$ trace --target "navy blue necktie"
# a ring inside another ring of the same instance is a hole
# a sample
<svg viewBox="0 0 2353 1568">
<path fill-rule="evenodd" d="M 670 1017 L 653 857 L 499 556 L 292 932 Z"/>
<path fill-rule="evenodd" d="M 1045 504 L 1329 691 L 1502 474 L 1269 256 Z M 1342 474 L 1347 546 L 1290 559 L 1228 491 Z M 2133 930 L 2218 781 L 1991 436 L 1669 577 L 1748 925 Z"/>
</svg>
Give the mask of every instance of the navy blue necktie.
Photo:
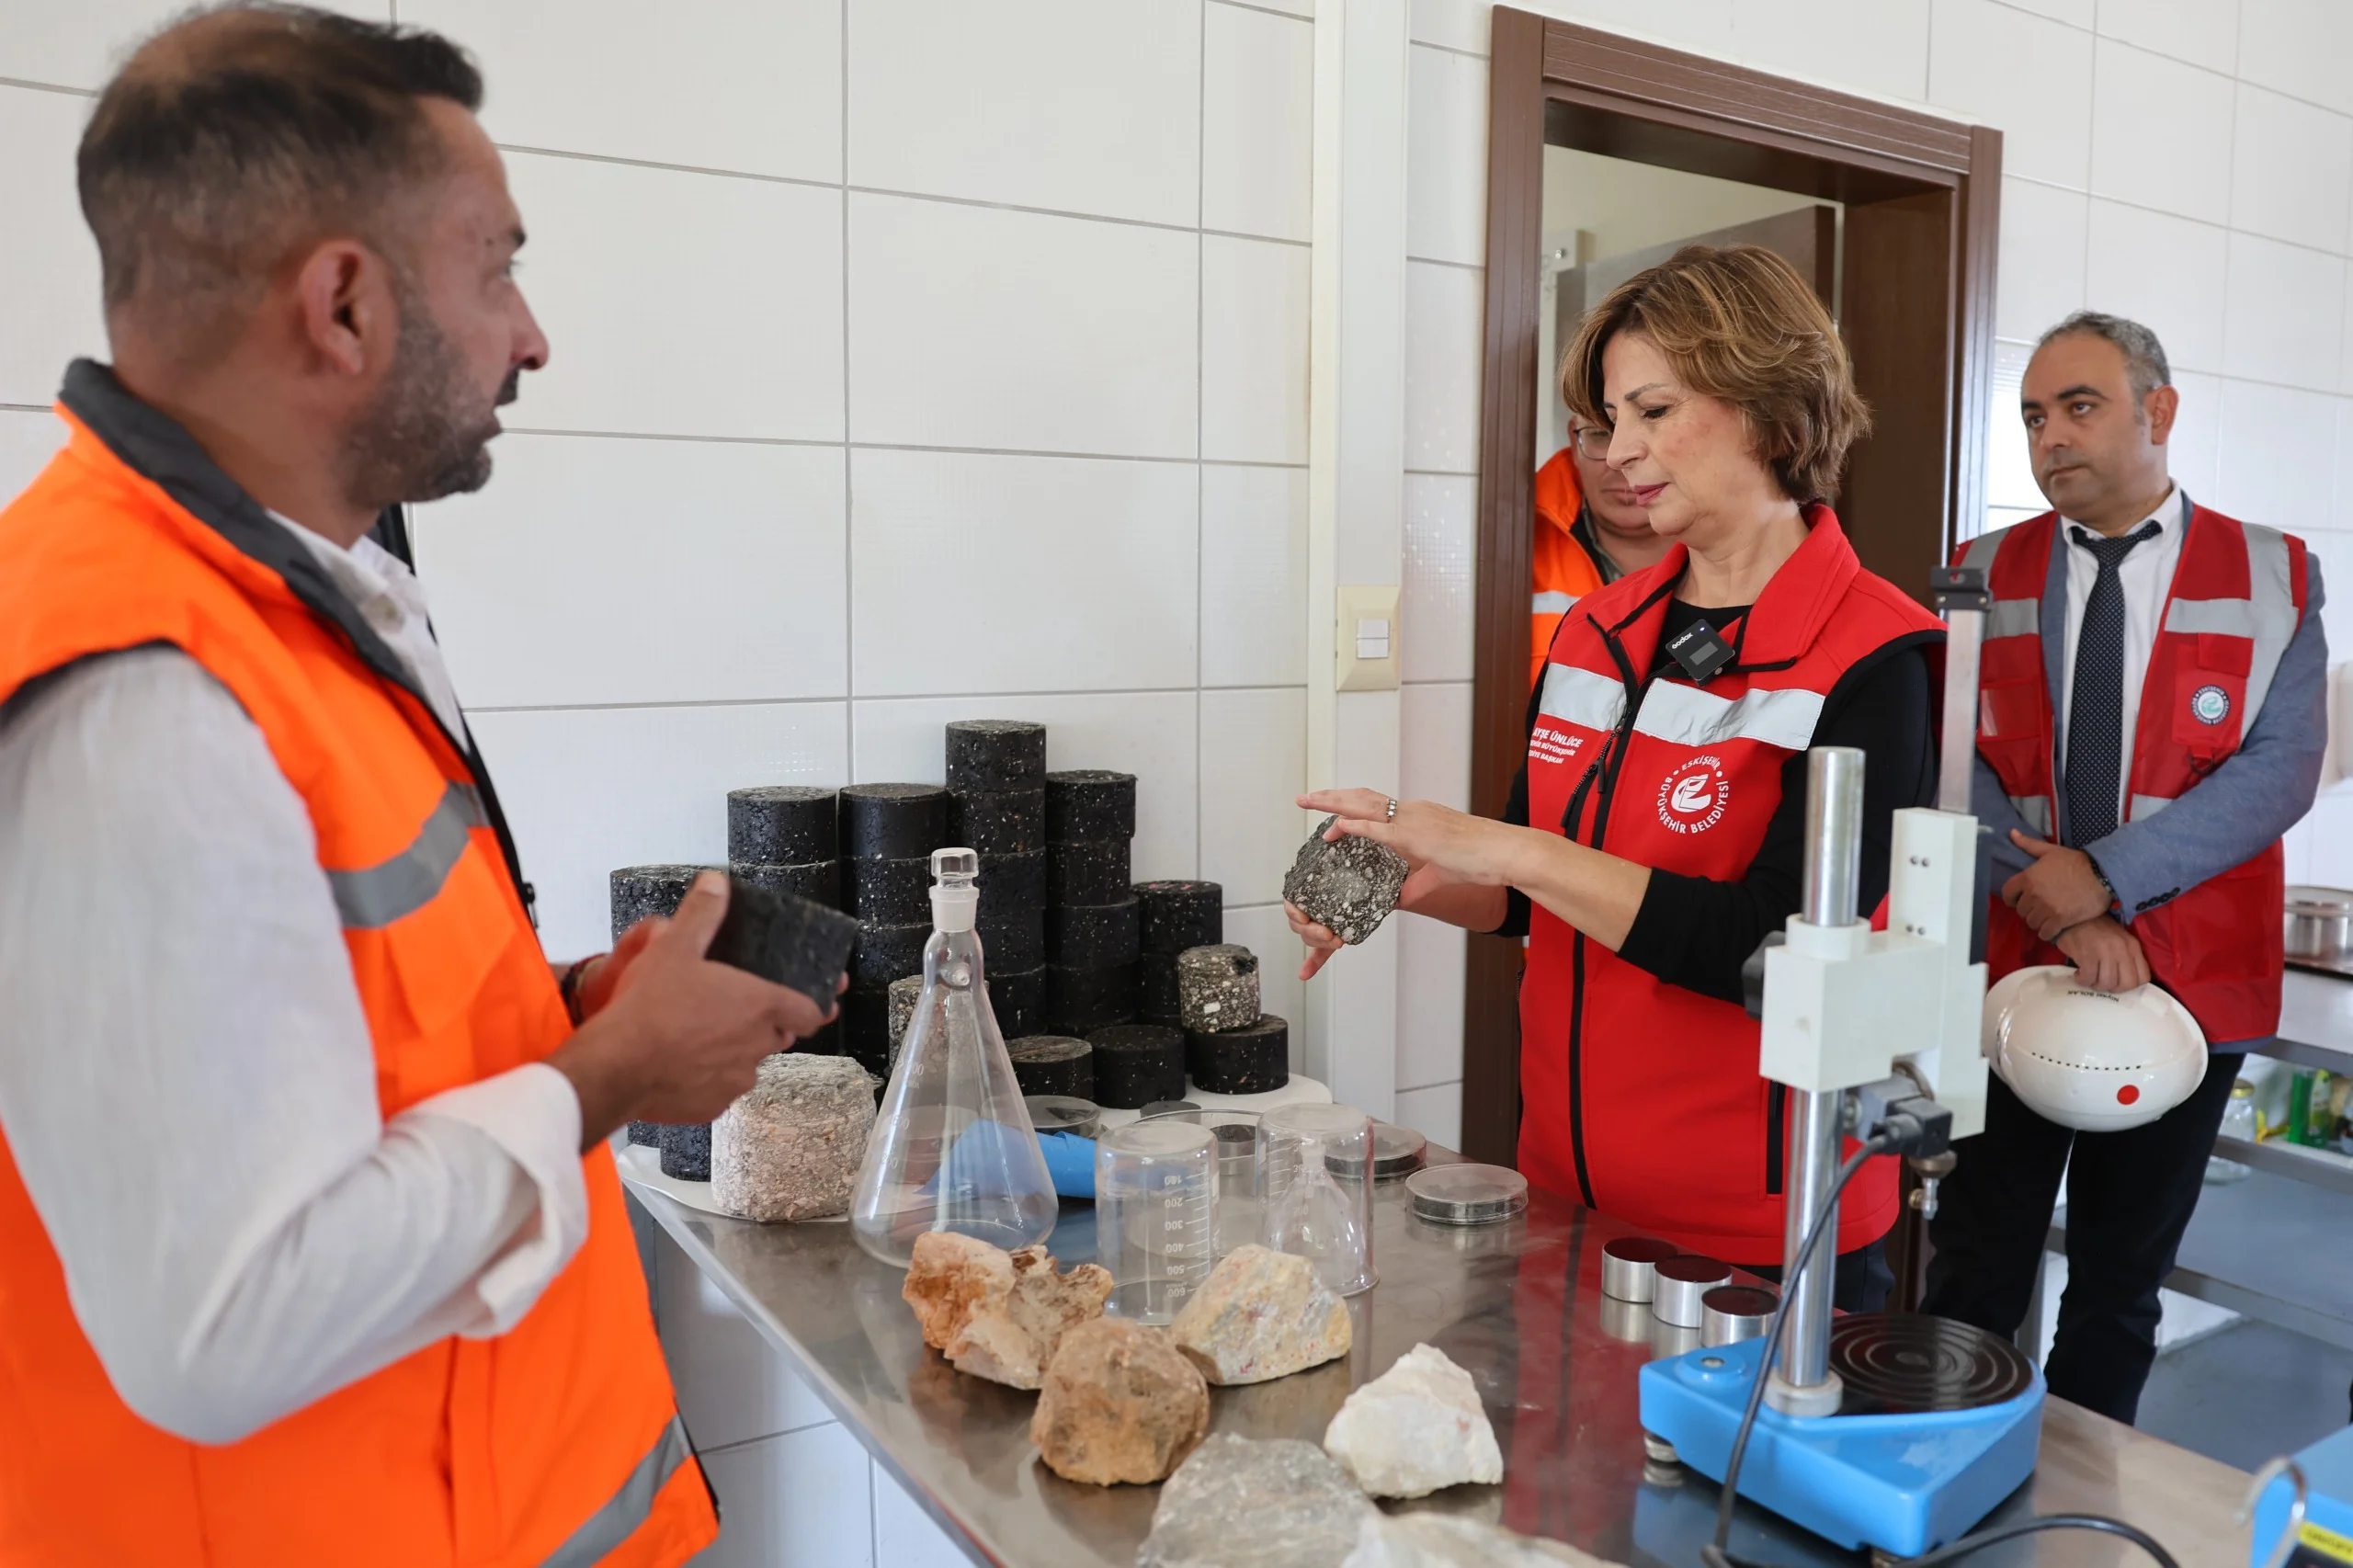
<svg viewBox="0 0 2353 1568">
<path fill-rule="evenodd" d="M 2067 843 L 2076 846 L 2088 846 L 2116 830 L 2126 737 L 2122 733 L 2124 609 L 2119 567 L 2134 546 L 2158 535 L 2161 527 L 2154 518 L 2131 534 L 2112 539 L 2097 536 L 2079 527 L 2072 528 L 2073 540 L 2097 558 L 2097 573 L 2082 616 L 2075 652 L 2067 724 L 2065 781 L 2068 813 Z"/>
</svg>

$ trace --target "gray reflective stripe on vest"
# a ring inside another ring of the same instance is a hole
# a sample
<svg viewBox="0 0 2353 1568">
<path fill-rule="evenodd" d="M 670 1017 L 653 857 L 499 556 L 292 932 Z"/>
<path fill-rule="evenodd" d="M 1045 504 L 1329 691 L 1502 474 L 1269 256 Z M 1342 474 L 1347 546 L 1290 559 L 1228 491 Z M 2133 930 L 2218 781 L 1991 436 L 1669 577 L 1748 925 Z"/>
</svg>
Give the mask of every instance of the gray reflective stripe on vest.
<svg viewBox="0 0 2353 1568">
<path fill-rule="evenodd" d="M 1961 566 L 1990 572 L 2002 540 L 2008 529 L 2005 528 L 1983 533 L 1971 541 L 1964 551 Z"/>
<path fill-rule="evenodd" d="M 2262 709 L 2278 667 L 2298 626 L 2290 573 L 2290 558 L 2286 537 L 2276 528 L 2243 524 L 2249 555 L 2250 599 L 2255 610 L 2252 652 L 2246 687 L 2245 705 L 2238 732 L 2244 740 Z"/>
<path fill-rule="evenodd" d="M 364 869 L 326 871 L 346 929 L 374 929 L 386 926 L 428 903 L 437 895 L 470 842 L 470 831 L 485 821 L 478 796 L 470 785 L 452 781 L 409 846 L 385 862 Z"/>
<path fill-rule="evenodd" d="M 1547 667 L 1542 697 L 1539 703 L 1540 714 L 1599 731 L 1613 730 L 1622 715 L 1625 697 L 1623 687 L 1615 678 L 1574 666 L 1553 664 Z"/>
<path fill-rule="evenodd" d="M 1571 609 L 1575 601 L 1575 597 L 1557 590 L 1533 593 L 1531 614 L 1564 614 Z"/>
<path fill-rule="evenodd" d="M 591 1568 L 624 1542 L 649 1517 L 656 1494 L 691 1453 L 681 1422 L 675 1416 L 619 1490 L 563 1544 L 542 1562 L 541 1568 Z"/>
<path fill-rule="evenodd" d="M 2257 634 L 2258 609 L 2252 599 L 2175 599 L 2167 607 L 2164 626 L 2165 632 L 2190 634 L 2219 634 L 2252 639 Z"/>
<path fill-rule="evenodd" d="M 1795 688 L 1773 690 L 1753 689 L 1735 699 L 1725 699 L 1694 687 L 1661 680 L 1651 687 L 1633 725 L 1636 732 L 1675 744 L 1705 747 L 1742 738 L 1798 752 L 1810 744 L 1824 702 L 1822 693 Z"/>
<path fill-rule="evenodd" d="M 2173 803 L 2175 798 L 2133 794 L 2129 799 L 2128 821 L 2140 821 L 2151 816 Z"/>
<path fill-rule="evenodd" d="M 1983 636 L 1987 640 L 2012 636 L 2039 635 L 2040 627 L 2040 602 L 2039 598 L 1995 599 L 1990 603 Z"/>
<path fill-rule="evenodd" d="M 2035 836 L 2048 838 L 2052 836 L 2052 814 L 2050 799 L 2042 796 L 2022 797 L 2013 795 L 2006 798 Z"/>
</svg>

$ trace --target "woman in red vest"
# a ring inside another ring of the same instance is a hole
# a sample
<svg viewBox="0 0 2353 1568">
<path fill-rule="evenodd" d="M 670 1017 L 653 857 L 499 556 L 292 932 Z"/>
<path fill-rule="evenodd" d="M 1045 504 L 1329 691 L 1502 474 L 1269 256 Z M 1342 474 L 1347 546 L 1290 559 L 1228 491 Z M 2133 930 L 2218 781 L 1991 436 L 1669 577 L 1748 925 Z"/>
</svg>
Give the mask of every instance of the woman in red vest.
<svg viewBox="0 0 2353 1568">
<path fill-rule="evenodd" d="M 1936 772 L 1929 656 L 1941 624 L 1902 592 L 1860 567 L 1828 505 L 1848 446 L 1869 427 L 1835 324 L 1801 276 L 1768 250 L 1694 246 L 1621 285 L 1587 320 L 1563 366 L 1563 396 L 1576 415 L 1613 431 L 1608 457 L 1672 547 L 1662 561 L 1583 597 L 1561 631 L 1531 707 L 1528 756 L 1502 823 L 1358 789 L 1316 792 L 1300 803 L 1341 816 L 1334 830 L 1392 845 L 1415 867 L 1401 906 L 1469 929 L 1529 937 L 1521 999 L 1521 1169 L 1531 1180 L 1681 1244 L 1743 1267 L 1775 1271 L 1783 1255 L 1783 1094 L 1758 1075 L 1758 1028 L 1743 1007 L 1742 962 L 1800 906 L 1805 750 L 1815 744 L 1857 745 L 1868 754 L 1861 897 L 1868 910 L 1886 891 L 1892 810 L 1928 801 Z M 1885 1160 L 1857 1176 L 1840 1210 L 1839 1304 L 1876 1306 L 1892 1283 L 1879 1244 L 1897 1215 L 1896 1175 Z M 1313 974 L 1339 945 L 1331 932 L 1291 911 Z"/>
</svg>

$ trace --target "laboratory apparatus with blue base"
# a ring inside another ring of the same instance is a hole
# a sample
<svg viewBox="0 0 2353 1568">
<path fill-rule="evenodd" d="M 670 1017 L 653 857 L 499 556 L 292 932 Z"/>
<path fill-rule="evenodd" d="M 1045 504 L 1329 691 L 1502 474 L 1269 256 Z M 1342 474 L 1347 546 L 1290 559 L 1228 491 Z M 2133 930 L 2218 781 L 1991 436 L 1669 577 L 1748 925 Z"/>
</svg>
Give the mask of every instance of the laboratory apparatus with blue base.
<svg viewBox="0 0 2353 1568">
<path fill-rule="evenodd" d="M 1701 1553 L 1710 1568 L 1745 1568 L 1727 1548 L 1735 1497 L 1744 1497 L 1842 1547 L 1869 1550 L 1880 1562 L 1943 1563 L 2029 1529 L 2083 1528 L 2126 1536 L 2163 1565 L 2173 1560 L 2131 1525 L 2091 1516 L 2053 1516 L 1968 1534 L 2033 1472 L 2046 1390 L 2038 1369 L 2010 1342 L 1959 1323 L 1913 1314 L 1831 1312 L 1838 1192 L 1873 1154 L 1911 1158 L 1931 1214 L 1938 1176 L 1952 1168 L 1951 1142 L 1984 1129 L 1987 1065 L 1980 1048 L 1985 983 L 1979 827 L 1969 811 L 1979 646 L 1987 602 L 1979 573 L 1938 573 L 1939 605 L 1949 623 L 1938 809 L 1895 812 L 1886 929 L 1874 932 L 1856 909 L 1864 754 L 1829 746 L 1810 752 L 1802 910 L 1751 965 L 1751 1007 L 1761 1018 L 1760 1073 L 1790 1089 L 1786 1290 L 1764 1336 L 1652 1362 L 1640 1373 L 1640 1417 L 1652 1460 L 1675 1460 L 1723 1483 L 1714 1540 Z"/>
</svg>

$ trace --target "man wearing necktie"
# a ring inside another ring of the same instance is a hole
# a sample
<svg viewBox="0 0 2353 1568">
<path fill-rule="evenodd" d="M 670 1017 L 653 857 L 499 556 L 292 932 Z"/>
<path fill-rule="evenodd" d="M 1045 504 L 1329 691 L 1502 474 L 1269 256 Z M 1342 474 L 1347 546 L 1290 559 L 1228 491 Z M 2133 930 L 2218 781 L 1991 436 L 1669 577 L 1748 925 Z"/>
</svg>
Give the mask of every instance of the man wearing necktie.
<svg viewBox="0 0 2353 1568">
<path fill-rule="evenodd" d="M 2299 538 L 2201 507 L 2169 480 L 2166 451 L 2179 401 L 2156 335 L 2130 320 L 2080 312 L 2044 335 L 2023 377 L 2020 403 L 2038 483 L 2055 510 L 1971 542 L 1962 559 L 1987 571 L 1992 597 L 1982 672 L 1974 812 L 1994 830 L 1999 892 L 1990 907 L 1986 953 L 1992 978 L 2031 964 L 2072 963 L 2095 988 L 2119 991 L 2154 981 L 2183 1002 L 2209 1040 L 2209 1070 L 2196 1093 L 2155 1121 L 2122 1132 L 2076 1133 L 2039 1117 L 1995 1078 L 1984 1134 L 1962 1142 L 1932 1232 L 1927 1309 L 2008 1336 L 2029 1306 L 2063 1172 L 2067 1183 L 2069 1277 L 2045 1370 L 2052 1392 L 2129 1424 L 2154 1355 L 2161 1280 L 2171 1271 L 2243 1053 L 2276 1032 L 2281 989 L 2282 835 L 2313 803 L 2326 737 L 2322 574 Z"/>
</svg>

